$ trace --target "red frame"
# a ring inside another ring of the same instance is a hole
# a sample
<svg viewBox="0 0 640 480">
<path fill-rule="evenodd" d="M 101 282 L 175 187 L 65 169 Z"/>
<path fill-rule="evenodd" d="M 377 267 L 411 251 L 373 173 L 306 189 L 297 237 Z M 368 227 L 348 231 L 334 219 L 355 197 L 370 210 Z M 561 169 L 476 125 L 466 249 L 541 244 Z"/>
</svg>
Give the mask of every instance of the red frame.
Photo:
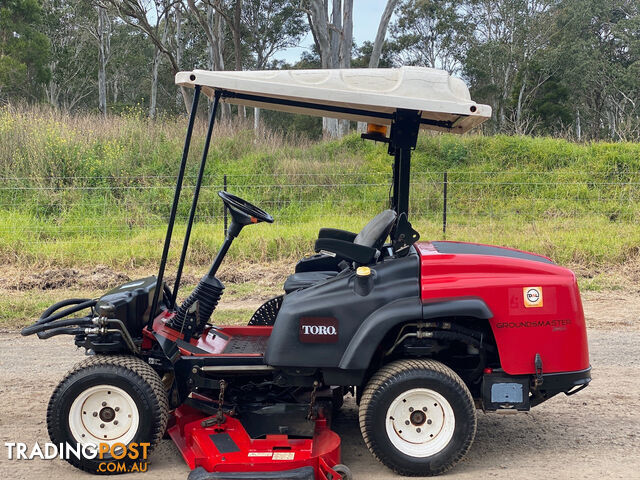
<svg viewBox="0 0 640 480">
<path fill-rule="evenodd" d="M 270 337 L 273 327 L 271 326 L 218 326 L 214 327 L 206 327 L 202 335 L 197 338 L 191 338 L 189 342 L 192 346 L 202 350 L 207 353 L 195 353 L 187 350 L 178 345 L 178 348 L 182 356 L 209 357 L 213 356 L 220 357 L 263 357 L 262 353 L 223 353 L 227 344 L 233 337 L 238 335 L 247 336 L 259 336 Z M 165 325 L 176 314 L 169 312 L 164 312 L 155 319 L 153 326 L 153 333 L 146 329 L 142 330 L 145 338 L 151 341 L 155 341 L 154 337 L 154 333 L 173 341 L 185 339 L 183 334 Z M 211 328 L 229 338 L 224 339 L 220 336 L 209 335 Z"/>
</svg>

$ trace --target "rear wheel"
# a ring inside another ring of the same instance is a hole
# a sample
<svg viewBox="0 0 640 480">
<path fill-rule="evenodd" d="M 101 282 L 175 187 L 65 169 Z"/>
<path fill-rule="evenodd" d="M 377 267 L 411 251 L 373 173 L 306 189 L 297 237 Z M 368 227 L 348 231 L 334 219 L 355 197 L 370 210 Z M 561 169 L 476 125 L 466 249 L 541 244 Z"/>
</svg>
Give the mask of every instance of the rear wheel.
<svg viewBox="0 0 640 480">
<path fill-rule="evenodd" d="M 75 366 L 58 385 L 50 400 L 47 415 L 47 423 L 50 438 L 54 444 L 69 443 L 73 448 L 77 444 L 86 445 L 106 445 L 110 450 L 102 458 L 70 455 L 68 459 L 69 463 L 83 470 L 93 473 L 126 473 L 135 462 L 144 462 L 143 453 L 147 443 L 146 452 L 150 452 L 162 437 L 166 428 L 169 408 L 166 393 L 159 375 L 145 362 L 135 357 L 119 355 L 115 356 L 93 356 Z M 135 456 L 134 450 L 127 451 L 126 447 L 137 443 L 138 457 L 133 459 L 128 455 Z M 120 470 L 109 464 L 125 465 Z"/>
<path fill-rule="evenodd" d="M 359 410 L 360 427 L 366 445 L 377 459 L 391 469 L 403 475 L 437 475 L 449 470 L 467 453 L 475 436 L 476 428 L 476 410 L 469 390 L 457 374 L 442 363 L 432 360 L 400 360 L 384 366 L 372 377 L 364 391 Z"/>
</svg>

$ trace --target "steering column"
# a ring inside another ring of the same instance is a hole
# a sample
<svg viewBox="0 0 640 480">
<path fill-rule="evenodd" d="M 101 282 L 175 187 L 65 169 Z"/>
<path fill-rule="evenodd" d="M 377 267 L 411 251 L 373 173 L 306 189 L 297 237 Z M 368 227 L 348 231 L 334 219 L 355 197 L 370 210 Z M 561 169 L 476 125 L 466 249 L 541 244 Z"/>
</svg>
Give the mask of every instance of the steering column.
<svg viewBox="0 0 640 480">
<path fill-rule="evenodd" d="M 232 218 L 226 237 L 213 262 L 208 272 L 200 281 L 193 291 L 177 310 L 176 315 L 167 323 L 170 327 L 183 333 L 185 341 L 198 336 L 202 333 L 221 297 L 224 289 L 222 282 L 215 276 L 233 241 L 245 226 L 262 222 L 273 223 L 273 217 L 261 209 L 242 199 L 227 192 L 221 191 L 217 193 L 228 208 Z"/>
</svg>

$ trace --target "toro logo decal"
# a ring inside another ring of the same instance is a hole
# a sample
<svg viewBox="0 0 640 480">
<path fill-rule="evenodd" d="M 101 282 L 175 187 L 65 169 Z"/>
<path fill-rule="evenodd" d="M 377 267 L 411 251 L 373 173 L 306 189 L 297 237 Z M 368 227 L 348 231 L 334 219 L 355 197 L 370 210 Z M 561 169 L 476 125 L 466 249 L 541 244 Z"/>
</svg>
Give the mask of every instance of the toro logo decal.
<svg viewBox="0 0 640 480">
<path fill-rule="evenodd" d="M 543 296 L 542 287 L 524 287 L 523 290 L 524 302 L 524 306 L 528 308 L 537 307 L 543 307 Z"/>
<path fill-rule="evenodd" d="M 336 343 L 338 340 L 338 319 L 331 317 L 300 317 L 299 340 L 303 343 Z"/>
</svg>

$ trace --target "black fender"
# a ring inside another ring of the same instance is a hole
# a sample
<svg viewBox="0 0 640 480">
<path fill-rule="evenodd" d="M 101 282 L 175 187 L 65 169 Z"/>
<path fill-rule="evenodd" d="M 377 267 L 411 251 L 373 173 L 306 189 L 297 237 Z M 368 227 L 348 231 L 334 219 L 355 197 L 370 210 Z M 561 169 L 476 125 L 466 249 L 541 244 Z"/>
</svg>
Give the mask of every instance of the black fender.
<svg viewBox="0 0 640 480">
<path fill-rule="evenodd" d="M 395 327 L 408 321 L 425 320 L 440 318 L 463 317 L 469 317 L 487 320 L 493 317 L 492 312 L 482 299 L 475 297 L 466 297 L 451 299 L 442 299 L 423 303 L 420 298 L 405 298 L 396 300 L 385 305 L 368 316 L 358 329 L 345 350 L 339 365 L 339 369 L 352 370 L 360 370 L 367 369 L 375 351 L 388 332 Z"/>
</svg>

